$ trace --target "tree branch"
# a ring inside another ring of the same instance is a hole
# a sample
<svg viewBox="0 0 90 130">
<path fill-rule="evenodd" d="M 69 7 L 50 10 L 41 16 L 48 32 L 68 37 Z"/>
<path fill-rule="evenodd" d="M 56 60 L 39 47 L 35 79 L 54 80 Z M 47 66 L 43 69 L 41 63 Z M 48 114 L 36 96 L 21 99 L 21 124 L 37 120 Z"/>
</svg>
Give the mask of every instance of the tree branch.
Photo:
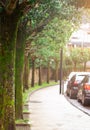
<svg viewBox="0 0 90 130">
<path fill-rule="evenodd" d="M 6 6 L 5 11 L 6 9 L 7 14 L 12 14 L 14 10 L 16 7 L 18 0 L 9 0 Z"/>
<path fill-rule="evenodd" d="M 0 1 L 0 5 L 4 7 L 5 7 L 5 3 L 2 1 Z"/>
<path fill-rule="evenodd" d="M 37 33 L 41 32 L 48 23 L 53 19 L 54 15 L 49 16 L 47 19 L 46 19 L 40 22 L 40 23 L 37 25 L 38 26 L 33 29 L 29 28 L 29 30 L 27 32 L 27 37 L 30 35 L 33 37 L 37 35 Z"/>
<path fill-rule="evenodd" d="M 25 0 L 19 5 L 20 11 L 21 9 L 24 14 L 28 13 L 29 10 L 36 7 L 37 5 L 41 0 L 37 0 L 34 2 L 30 3 L 29 1 Z"/>
</svg>

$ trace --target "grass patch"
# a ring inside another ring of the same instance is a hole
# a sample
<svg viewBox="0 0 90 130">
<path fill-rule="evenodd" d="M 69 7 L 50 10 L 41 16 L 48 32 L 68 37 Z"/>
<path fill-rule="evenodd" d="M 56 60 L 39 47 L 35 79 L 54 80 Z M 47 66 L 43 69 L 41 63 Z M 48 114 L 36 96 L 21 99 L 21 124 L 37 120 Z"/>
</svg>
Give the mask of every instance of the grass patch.
<svg viewBox="0 0 90 130">
<path fill-rule="evenodd" d="M 16 119 L 15 124 L 28 124 L 29 120 L 21 119 L 17 120 Z"/>
<path fill-rule="evenodd" d="M 34 87 L 30 87 L 30 89 L 26 90 L 23 94 L 23 104 L 25 104 L 30 93 L 41 88 L 42 88 L 55 85 L 59 83 L 53 82 L 48 83 L 50 84 L 44 83 L 40 86 L 36 84 Z"/>
<path fill-rule="evenodd" d="M 29 110 L 28 109 L 24 109 L 23 112 L 28 113 L 29 113 Z"/>
</svg>

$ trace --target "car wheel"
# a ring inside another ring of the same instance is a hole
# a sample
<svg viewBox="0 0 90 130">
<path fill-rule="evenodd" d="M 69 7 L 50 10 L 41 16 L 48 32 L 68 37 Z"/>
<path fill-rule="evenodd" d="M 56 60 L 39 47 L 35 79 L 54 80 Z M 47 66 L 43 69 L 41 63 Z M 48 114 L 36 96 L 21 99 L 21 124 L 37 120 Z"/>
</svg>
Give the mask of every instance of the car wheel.
<svg viewBox="0 0 90 130">
<path fill-rule="evenodd" d="M 83 106 L 87 105 L 87 100 L 86 102 L 85 97 L 86 96 L 82 95 L 82 104 Z"/>
</svg>

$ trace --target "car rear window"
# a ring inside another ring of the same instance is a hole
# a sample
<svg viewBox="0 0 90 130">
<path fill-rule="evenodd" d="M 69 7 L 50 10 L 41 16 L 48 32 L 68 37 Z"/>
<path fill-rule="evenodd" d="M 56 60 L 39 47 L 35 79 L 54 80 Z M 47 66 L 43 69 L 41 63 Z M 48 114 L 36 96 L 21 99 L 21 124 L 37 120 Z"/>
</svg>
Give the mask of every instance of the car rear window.
<svg viewBox="0 0 90 130">
<path fill-rule="evenodd" d="M 80 75 L 76 76 L 76 81 L 82 81 L 84 79 L 85 75 Z"/>
<path fill-rule="evenodd" d="M 88 83 L 90 83 L 90 77 L 89 75 Z"/>
</svg>

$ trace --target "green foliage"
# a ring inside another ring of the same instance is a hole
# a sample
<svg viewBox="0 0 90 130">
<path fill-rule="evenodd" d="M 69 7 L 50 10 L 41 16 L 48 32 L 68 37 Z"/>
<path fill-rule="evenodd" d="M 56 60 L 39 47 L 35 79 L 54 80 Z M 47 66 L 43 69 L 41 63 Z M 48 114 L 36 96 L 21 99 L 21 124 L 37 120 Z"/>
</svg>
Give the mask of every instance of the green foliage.
<svg viewBox="0 0 90 130">
<path fill-rule="evenodd" d="M 83 68 L 83 63 L 86 63 L 89 59 L 90 61 L 90 52 L 89 48 L 73 48 L 69 50 L 65 50 L 64 55 L 63 62 L 64 72 L 69 70 L 73 71 L 74 69 L 74 67 L 72 66 L 76 65 L 76 69 L 80 71 L 81 70 L 82 72 Z"/>
<path fill-rule="evenodd" d="M 28 19 L 30 19 L 30 24 L 31 22 L 30 26 L 27 27 L 29 27 L 34 29 L 34 28 L 39 26 L 40 25 L 48 23 L 48 18 L 49 20 L 49 22 L 55 17 L 57 16 L 61 18 L 59 19 L 66 19 L 70 21 L 72 21 L 72 23 L 78 24 L 76 23 L 80 22 L 80 15 L 81 13 L 79 8 L 78 10 L 75 6 L 75 3 L 71 1 L 65 0 L 61 1 L 63 0 L 42 0 L 44 1 L 40 1 L 35 7 L 36 8 L 32 8 L 29 12 L 28 15 Z"/>
<path fill-rule="evenodd" d="M 59 59 L 59 54 L 58 56 L 61 47 L 65 46 L 66 42 L 67 42 L 69 37 L 74 29 L 72 29 L 72 27 L 75 23 L 76 26 L 77 24 L 80 20 L 80 12 L 74 5 L 75 3 L 71 0 L 72 1 L 64 0 L 63 1 L 57 0 L 43 0 L 34 7 L 36 8 L 31 9 L 29 13 L 28 14 L 28 18 L 32 21 L 30 22 L 32 23 L 28 24 L 28 28 L 30 27 L 34 29 L 35 27 L 37 30 L 38 26 L 44 25 L 43 26 L 41 30 L 44 28 L 44 30 L 40 33 L 36 32 L 38 33 L 37 36 L 32 38 L 31 36 L 27 39 L 29 40 L 33 39 L 33 41 L 30 50 L 30 57 L 33 57 L 36 61 L 36 63 L 40 65 L 43 63 L 44 63 L 45 66 L 45 62 L 50 60 L 50 57 L 52 60 L 52 56 L 55 60 L 55 58 Z M 48 20 L 49 18 L 49 22 Z M 43 59 L 43 62 L 42 61 Z"/>
<path fill-rule="evenodd" d="M 31 44 L 30 52 L 34 52 L 29 56 L 33 57 L 32 56 L 36 57 L 36 62 L 38 65 L 42 65 L 47 66 L 48 60 L 51 63 L 51 62 L 55 60 L 59 61 L 60 59 L 59 52 L 60 54 L 60 48 L 64 47 L 68 40 L 72 32 L 72 25 L 70 21 L 63 19 L 65 20 L 61 20 L 60 18 L 55 17 L 45 28 L 44 26 L 44 30 L 36 36 Z M 53 64 L 50 64 L 53 68 L 55 66 L 53 62 Z"/>
<path fill-rule="evenodd" d="M 81 62 L 88 62 L 86 61 L 90 60 L 90 50 L 87 48 L 82 48 L 84 49 L 80 49 L 80 52 Z"/>
</svg>

